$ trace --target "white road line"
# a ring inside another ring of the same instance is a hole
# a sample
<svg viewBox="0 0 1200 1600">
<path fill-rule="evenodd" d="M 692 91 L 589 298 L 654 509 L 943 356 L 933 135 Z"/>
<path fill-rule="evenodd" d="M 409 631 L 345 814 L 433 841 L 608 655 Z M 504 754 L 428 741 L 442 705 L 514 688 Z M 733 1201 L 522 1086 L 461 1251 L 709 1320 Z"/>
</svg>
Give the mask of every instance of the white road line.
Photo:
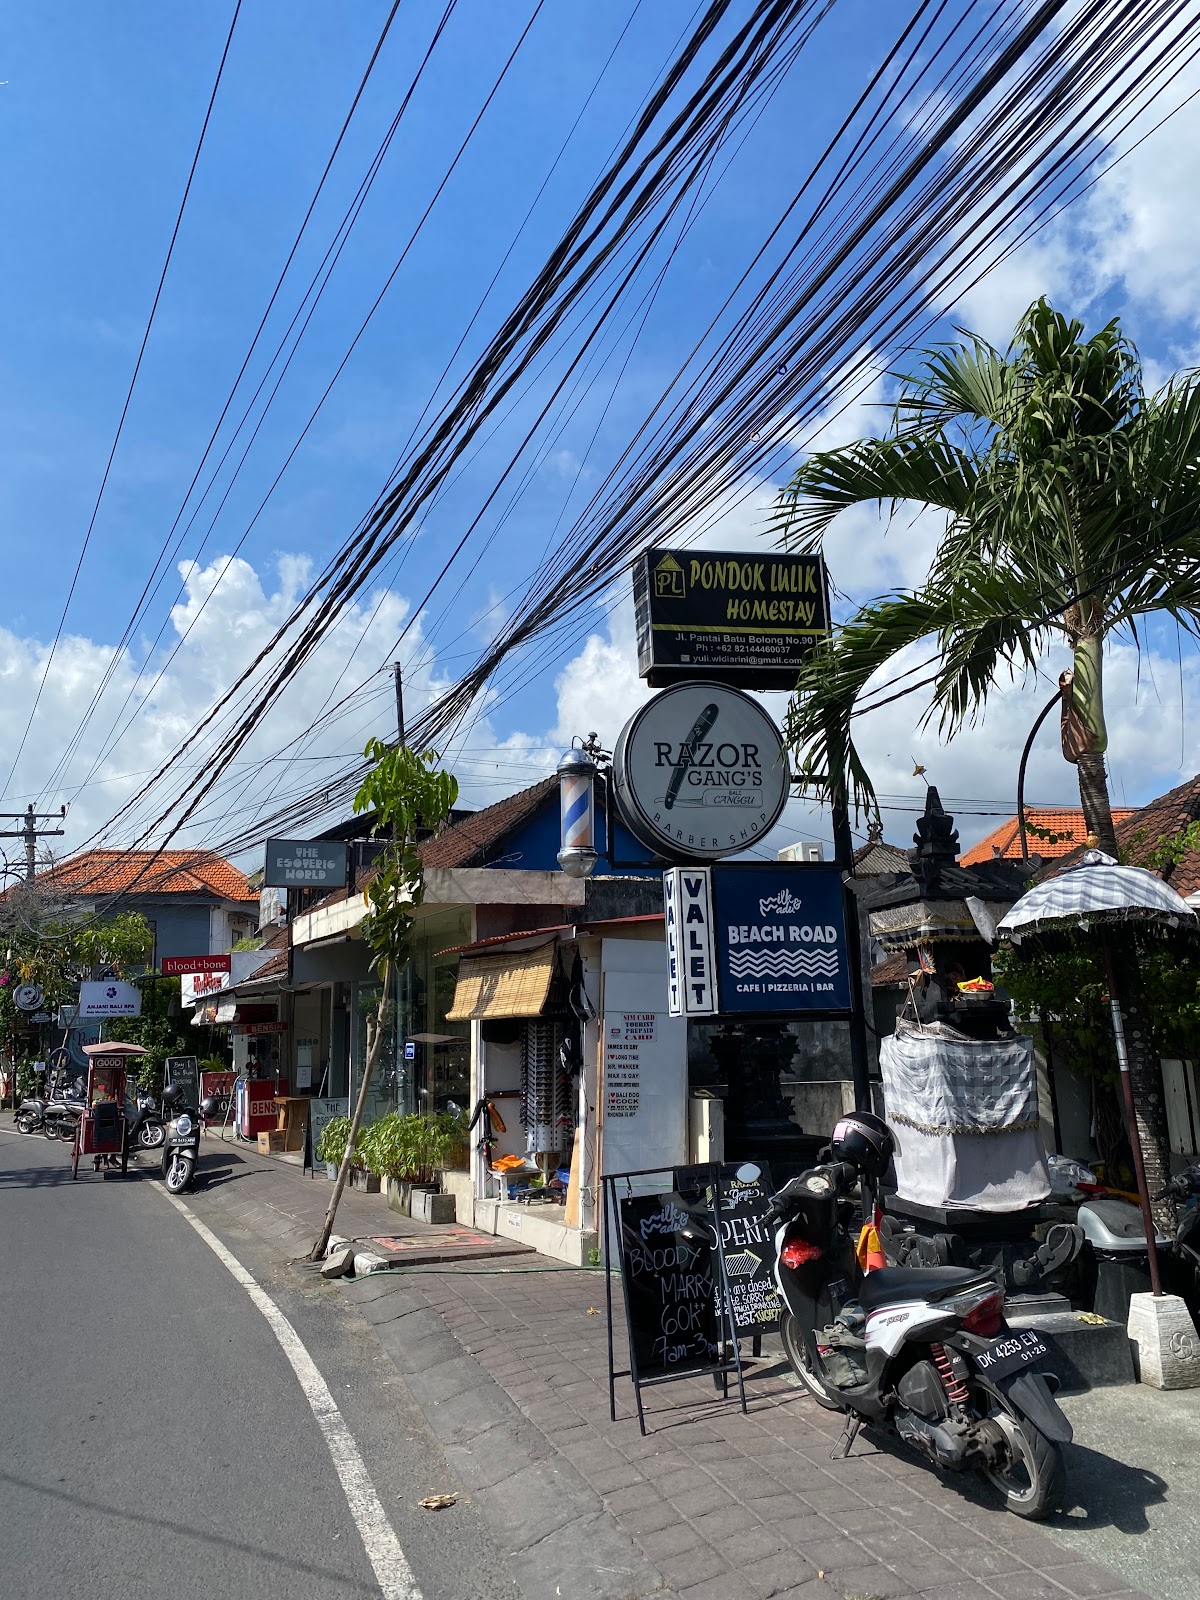
<svg viewBox="0 0 1200 1600">
<path fill-rule="evenodd" d="M 247 1292 L 268 1323 L 290 1363 L 324 1437 L 364 1547 L 373 1568 L 384 1600 L 423 1600 L 412 1570 L 390 1523 L 352 1435 L 326 1383 L 293 1326 L 247 1270 L 202 1221 L 174 1196 L 165 1195 Z"/>
</svg>

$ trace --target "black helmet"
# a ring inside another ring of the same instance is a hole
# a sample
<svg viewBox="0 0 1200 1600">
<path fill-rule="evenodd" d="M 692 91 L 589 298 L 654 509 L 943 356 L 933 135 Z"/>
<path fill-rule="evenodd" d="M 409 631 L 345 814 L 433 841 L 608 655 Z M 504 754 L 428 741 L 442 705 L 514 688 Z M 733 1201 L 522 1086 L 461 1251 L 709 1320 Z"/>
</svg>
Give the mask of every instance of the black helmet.
<svg viewBox="0 0 1200 1600">
<path fill-rule="evenodd" d="M 896 1150 L 896 1139 L 884 1120 L 870 1112 L 856 1112 L 841 1118 L 834 1128 L 831 1140 L 831 1151 L 834 1160 L 849 1163 L 870 1179 L 877 1182 L 884 1176 Z"/>
<path fill-rule="evenodd" d="M 164 1108 L 173 1108 L 183 1102 L 183 1090 L 179 1084 L 170 1084 L 163 1090 L 161 1100 Z"/>
</svg>

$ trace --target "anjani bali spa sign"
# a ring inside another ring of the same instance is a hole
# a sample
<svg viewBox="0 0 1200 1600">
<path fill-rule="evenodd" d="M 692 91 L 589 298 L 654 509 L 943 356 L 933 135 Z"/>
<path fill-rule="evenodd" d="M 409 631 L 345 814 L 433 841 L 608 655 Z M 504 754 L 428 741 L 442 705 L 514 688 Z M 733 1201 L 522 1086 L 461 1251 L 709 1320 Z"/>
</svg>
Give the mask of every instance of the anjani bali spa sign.
<svg viewBox="0 0 1200 1600">
<path fill-rule="evenodd" d="M 613 752 L 614 793 L 626 824 L 644 846 L 671 860 L 710 861 L 745 850 L 762 839 L 778 820 L 788 796 L 789 768 L 780 733 L 757 700 L 718 683 L 682 683 L 655 696 L 624 726 Z"/>
</svg>

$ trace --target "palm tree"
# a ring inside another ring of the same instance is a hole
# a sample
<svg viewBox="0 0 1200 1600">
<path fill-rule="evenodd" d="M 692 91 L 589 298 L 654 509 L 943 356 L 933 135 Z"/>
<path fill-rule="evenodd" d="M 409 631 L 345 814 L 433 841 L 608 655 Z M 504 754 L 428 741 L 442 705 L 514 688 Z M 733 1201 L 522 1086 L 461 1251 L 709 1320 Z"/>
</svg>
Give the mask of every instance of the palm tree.
<svg viewBox="0 0 1200 1600">
<path fill-rule="evenodd" d="M 1104 762 L 1107 739 L 1102 693 L 1104 640 L 1116 631 L 1140 644 L 1140 618 L 1164 612 L 1193 634 L 1200 629 L 1200 374 L 1182 374 L 1154 397 L 1144 393 L 1140 360 L 1115 320 L 1085 341 L 1081 322 L 1067 320 L 1043 299 L 1031 306 L 1003 355 L 978 337 L 927 353 L 916 376 L 897 375 L 901 388 L 889 434 L 811 455 L 780 496 L 776 527 L 787 547 L 816 553 L 832 520 L 857 503 L 907 503 L 944 512 L 947 525 L 923 587 L 871 601 L 808 661 L 789 711 L 789 736 L 800 776 L 820 793 L 832 777 L 848 784 L 859 807 L 875 810 L 872 783 L 850 736 L 856 701 L 870 679 L 909 644 L 932 639 L 937 649 L 929 712 L 946 738 L 975 720 L 1000 677 L 1035 668 L 1052 641 L 1066 639 L 1074 665 L 1064 705 L 1063 754 L 1077 766 L 1081 803 L 1088 829 L 1111 851 L 1115 846 Z"/>
<path fill-rule="evenodd" d="M 836 515 L 853 504 L 908 504 L 944 512 L 946 524 L 924 585 L 870 601 L 809 659 L 789 709 L 788 732 L 799 776 L 818 794 L 844 785 L 860 809 L 876 810 L 871 779 L 853 743 L 852 721 L 862 690 L 905 648 L 925 639 L 934 644 L 928 715 L 946 738 L 977 719 L 998 680 L 1034 670 L 1051 644 L 1066 639 L 1074 665 L 1064 677 L 1063 751 L 1075 765 L 1086 827 L 1110 853 L 1116 850 L 1105 769 L 1104 644 L 1110 634 L 1123 634 L 1141 647 L 1143 617 L 1165 613 L 1191 634 L 1200 633 L 1200 373 L 1183 373 L 1154 396 L 1145 393 L 1140 359 L 1115 320 L 1085 340 L 1083 325 L 1056 312 L 1043 298 L 1030 306 L 1003 354 L 977 336 L 924 353 L 916 375 L 895 375 L 901 388 L 888 434 L 810 456 L 781 495 L 775 527 L 788 548 L 817 553 Z M 1165 1117 L 1158 1066 L 1149 1056 L 1133 1078 L 1150 1169 L 1165 1159 Z"/>
</svg>

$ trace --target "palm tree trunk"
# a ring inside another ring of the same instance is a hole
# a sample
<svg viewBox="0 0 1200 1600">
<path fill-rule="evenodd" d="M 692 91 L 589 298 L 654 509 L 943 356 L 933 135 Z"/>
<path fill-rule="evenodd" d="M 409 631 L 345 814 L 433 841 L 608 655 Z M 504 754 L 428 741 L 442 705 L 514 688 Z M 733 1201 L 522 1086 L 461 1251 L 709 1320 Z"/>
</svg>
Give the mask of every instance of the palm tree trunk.
<svg viewBox="0 0 1200 1600">
<path fill-rule="evenodd" d="M 385 959 L 381 969 L 381 993 L 373 1031 L 369 1040 L 360 1088 L 345 1149 L 321 1232 L 307 1260 L 323 1261 L 333 1229 L 337 1212 L 348 1177 L 355 1144 L 360 1128 L 377 1060 L 382 1046 L 391 977 L 391 962 Z"/>
<path fill-rule="evenodd" d="M 1137 954 L 1130 930 L 1110 940 L 1115 975 L 1124 1027 L 1135 1120 L 1141 1144 L 1148 1192 L 1153 1195 L 1170 1181 L 1170 1148 L 1161 1062 L 1153 1040 L 1148 1007 Z M 1176 1221 L 1174 1203 L 1168 1199 L 1150 1204 L 1156 1223 L 1170 1238 L 1175 1233 Z"/>
<path fill-rule="evenodd" d="M 1118 853 L 1108 791 L 1104 754 L 1090 752 L 1079 755 L 1076 763 L 1080 798 L 1087 833 L 1096 837 L 1100 849 L 1116 859 Z"/>
</svg>

